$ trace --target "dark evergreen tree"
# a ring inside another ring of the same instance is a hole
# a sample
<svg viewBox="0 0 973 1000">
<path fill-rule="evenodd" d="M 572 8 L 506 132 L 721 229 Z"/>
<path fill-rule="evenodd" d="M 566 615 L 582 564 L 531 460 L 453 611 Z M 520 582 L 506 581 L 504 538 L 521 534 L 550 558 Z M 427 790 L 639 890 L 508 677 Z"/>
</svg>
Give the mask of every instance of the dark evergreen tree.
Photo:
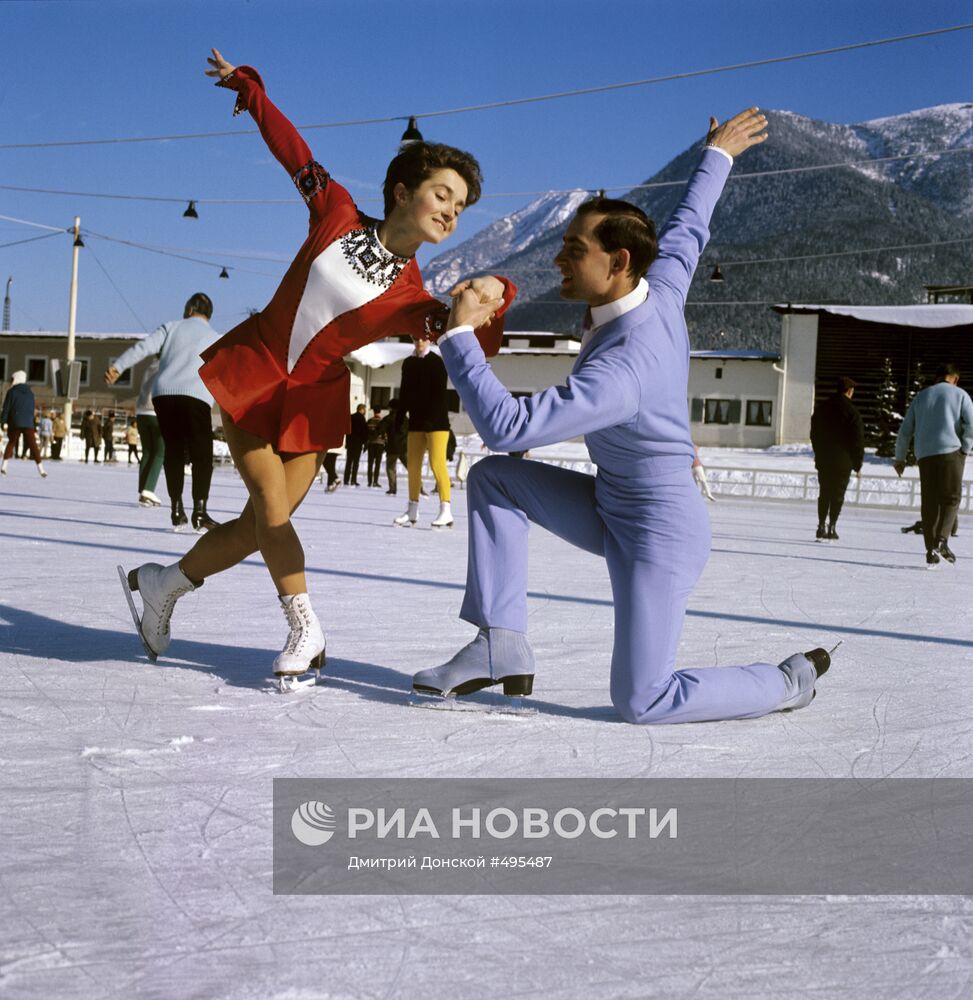
<svg viewBox="0 0 973 1000">
<path fill-rule="evenodd" d="M 882 379 L 876 393 L 876 417 L 874 425 L 870 429 L 872 438 L 876 446 L 876 455 L 880 457 L 894 457 L 897 430 L 903 419 L 897 408 L 898 387 L 894 377 L 890 358 L 886 357 L 883 363 Z"/>
<path fill-rule="evenodd" d="M 922 361 L 916 361 L 913 371 L 912 376 L 906 396 L 906 405 L 905 410 L 907 411 L 915 397 L 925 386 L 925 379 L 922 370 Z M 917 464 L 917 459 L 915 455 L 913 446 L 910 444 L 906 458 L 906 463 L 911 466 Z"/>
</svg>

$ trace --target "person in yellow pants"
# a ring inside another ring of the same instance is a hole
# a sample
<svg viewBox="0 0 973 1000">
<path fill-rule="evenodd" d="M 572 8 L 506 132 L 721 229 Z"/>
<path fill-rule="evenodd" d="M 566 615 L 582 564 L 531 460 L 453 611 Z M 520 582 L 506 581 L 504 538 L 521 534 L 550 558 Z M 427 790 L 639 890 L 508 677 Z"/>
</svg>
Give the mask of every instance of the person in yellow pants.
<svg viewBox="0 0 973 1000">
<path fill-rule="evenodd" d="M 408 510 L 393 521 L 397 526 L 410 527 L 416 524 L 421 493 L 421 472 L 424 455 L 428 450 L 431 469 L 436 480 L 440 503 L 438 516 L 431 522 L 434 528 L 451 527 L 453 523 L 450 505 L 451 494 L 446 455 L 449 433 L 447 379 L 445 367 L 438 353 L 431 351 L 429 339 L 418 338 L 415 353 L 403 361 L 402 376 L 396 420 L 399 424 L 407 415 L 409 420 L 407 460 L 409 487 Z"/>
</svg>

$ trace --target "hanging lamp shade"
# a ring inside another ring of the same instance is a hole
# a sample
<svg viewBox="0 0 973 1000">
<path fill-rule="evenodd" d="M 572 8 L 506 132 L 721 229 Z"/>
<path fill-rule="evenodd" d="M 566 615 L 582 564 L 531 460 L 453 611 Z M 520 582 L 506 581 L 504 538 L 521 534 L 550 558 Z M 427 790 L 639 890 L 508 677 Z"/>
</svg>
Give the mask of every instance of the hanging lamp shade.
<svg viewBox="0 0 973 1000">
<path fill-rule="evenodd" d="M 721 269 L 718 263 L 714 268 L 709 280 L 712 282 L 722 283 L 725 280 L 722 274 Z"/>
<path fill-rule="evenodd" d="M 184 218 L 198 219 L 198 214 L 196 208 L 196 203 L 194 200 L 190 200 L 186 209 L 183 213 Z"/>
<path fill-rule="evenodd" d="M 224 265 L 219 275 L 219 278 L 224 279 L 229 279 L 229 274 L 227 269 Z"/>
<path fill-rule="evenodd" d="M 79 232 L 75 238 L 73 246 L 77 248 L 82 248 L 86 247 Z"/>
<path fill-rule="evenodd" d="M 420 142 L 424 141 L 421 133 L 417 125 L 417 121 L 415 116 L 410 116 L 407 127 L 401 136 L 400 145 L 407 145 L 416 142 Z"/>
</svg>

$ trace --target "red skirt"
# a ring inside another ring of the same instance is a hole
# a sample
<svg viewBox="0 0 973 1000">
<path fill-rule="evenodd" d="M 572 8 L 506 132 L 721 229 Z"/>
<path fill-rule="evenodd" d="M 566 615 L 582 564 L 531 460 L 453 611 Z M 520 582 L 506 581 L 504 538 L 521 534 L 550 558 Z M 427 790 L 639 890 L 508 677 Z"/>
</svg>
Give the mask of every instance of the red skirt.
<svg viewBox="0 0 973 1000">
<path fill-rule="evenodd" d="M 261 336 L 259 317 L 255 315 L 227 334 L 204 352 L 200 376 L 216 400 L 237 426 L 271 444 L 281 453 L 302 453 L 321 452 L 340 446 L 350 429 L 350 374 L 342 358 L 328 358 L 315 368 L 316 380 L 310 381 L 296 380 Z"/>
</svg>

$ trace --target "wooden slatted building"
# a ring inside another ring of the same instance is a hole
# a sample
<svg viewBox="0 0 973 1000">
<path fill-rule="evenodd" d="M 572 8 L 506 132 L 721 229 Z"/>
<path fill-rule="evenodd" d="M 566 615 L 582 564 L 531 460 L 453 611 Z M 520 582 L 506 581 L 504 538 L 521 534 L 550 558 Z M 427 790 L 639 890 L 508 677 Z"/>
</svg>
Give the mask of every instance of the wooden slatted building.
<svg viewBox="0 0 973 1000">
<path fill-rule="evenodd" d="M 918 372 L 929 385 L 938 366 L 946 361 L 956 363 L 965 376 L 960 384 L 966 389 L 973 384 L 973 304 L 934 304 L 907 306 L 845 306 L 790 304 L 774 307 L 782 317 L 781 355 L 785 374 L 782 381 L 778 443 L 807 442 L 814 401 L 833 394 L 836 377 L 846 374 L 859 384 L 854 400 L 867 426 L 877 421 L 877 391 L 882 380 L 885 358 L 889 359 L 897 392 L 897 409 L 902 414 L 906 406 L 907 394 Z"/>
</svg>

